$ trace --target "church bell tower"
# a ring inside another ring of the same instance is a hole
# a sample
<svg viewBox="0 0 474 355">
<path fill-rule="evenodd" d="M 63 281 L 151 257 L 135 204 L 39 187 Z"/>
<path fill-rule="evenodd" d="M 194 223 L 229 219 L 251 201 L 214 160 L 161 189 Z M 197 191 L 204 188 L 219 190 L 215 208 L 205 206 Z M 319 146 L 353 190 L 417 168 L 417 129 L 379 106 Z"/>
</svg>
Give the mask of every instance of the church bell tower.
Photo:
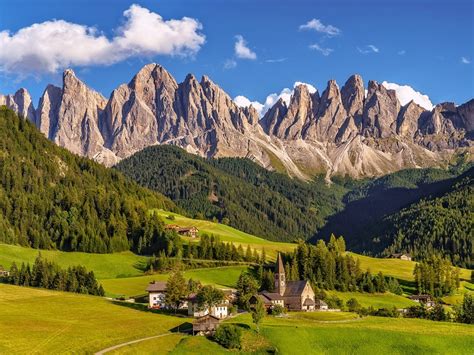
<svg viewBox="0 0 474 355">
<path fill-rule="evenodd" d="M 277 292 L 282 296 L 284 295 L 286 287 L 286 279 L 285 272 L 282 260 L 281 255 L 282 254 L 278 253 L 276 269 L 275 276 L 274 285 L 275 283 L 275 292 Z"/>
</svg>

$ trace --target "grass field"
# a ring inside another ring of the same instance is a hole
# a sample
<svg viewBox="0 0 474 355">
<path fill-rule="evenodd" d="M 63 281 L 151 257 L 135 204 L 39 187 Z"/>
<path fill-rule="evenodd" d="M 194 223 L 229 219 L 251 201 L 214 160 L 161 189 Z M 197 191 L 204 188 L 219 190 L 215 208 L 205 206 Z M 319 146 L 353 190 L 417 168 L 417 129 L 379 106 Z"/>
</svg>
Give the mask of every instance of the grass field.
<svg viewBox="0 0 474 355">
<path fill-rule="evenodd" d="M 270 241 L 241 231 L 226 225 L 205 220 L 192 219 L 178 214 L 169 212 L 162 210 L 153 210 L 154 213 L 157 213 L 166 224 L 176 224 L 180 226 L 196 226 L 199 230 L 199 234 L 213 234 L 219 236 L 222 241 L 231 242 L 237 245 L 241 244 L 244 246 L 250 245 L 252 249 L 259 251 L 264 248 L 269 259 L 276 259 L 277 252 L 280 251 L 286 252 L 291 251 L 297 246 L 292 243 L 283 243 Z M 168 219 L 170 215 L 174 215 L 174 220 Z"/>
<path fill-rule="evenodd" d="M 139 311 L 115 304 L 103 298 L 59 292 L 6 285 L 0 285 L 0 343 L 0 354 L 20 353 L 25 354 L 79 353 L 91 353 L 116 344 L 140 338 L 166 333 L 171 329 L 187 321 L 187 319 Z"/>
<path fill-rule="evenodd" d="M 0 353 L 38 354 L 43 353 L 92 353 L 110 346 L 159 334 L 170 334 L 121 348 L 111 353 L 116 354 L 170 353 L 175 354 L 220 354 L 228 352 L 217 344 L 203 337 L 195 337 L 168 332 L 191 319 L 171 316 L 138 310 L 115 304 L 103 298 L 6 285 L 0 285 Z M 411 319 L 399 319 L 374 317 L 358 318 L 355 314 L 344 312 L 326 312 L 302 313 L 290 312 L 288 316 L 279 318 L 267 316 L 261 324 L 261 335 L 256 334 L 250 315 L 246 314 L 225 321 L 240 326 L 243 331 L 244 353 L 254 352 L 263 353 L 263 349 L 276 348 L 280 354 L 357 354 L 470 354 L 474 347 L 473 326 L 460 324 Z"/>
<path fill-rule="evenodd" d="M 389 293 L 379 294 L 374 294 L 355 292 L 347 292 L 329 291 L 325 291 L 331 295 L 335 295 L 341 299 L 346 303 L 350 298 L 356 298 L 359 303 L 364 307 L 385 308 L 390 308 L 395 307 L 400 308 L 404 308 L 418 304 L 405 297 Z"/>
<path fill-rule="evenodd" d="M 238 278 L 242 271 L 246 270 L 247 266 L 231 266 L 227 267 L 207 268 L 201 269 L 189 270 L 185 271 L 184 275 L 186 279 L 192 278 L 195 280 L 199 280 L 204 284 L 212 284 L 224 288 L 235 288 Z M 167 280 L 169 276 L 168 274 L 156 274 L 137 277 L 99 280 L 109 296 L 116 296 L 120 295 L 129 296 L 134 296 L 144 294 L 148 283 L 154 280 Z"/>
<path fill-rule="evenodd" d="M 126 277 L 142 275 L 143 271 L 140 268 L 146 265 L 147 257 L 135 255 L 131 252 L 126 252 L 110 254 L 95 254 L 76 252 L 65 252 L 49 250 L 40 250 L 12 245 L 0 244 L 0 264 L 9 269 L 13 261 L 18 265 L 23 262 L 32 264 L 40 251 L 42 256 L 50 261 L 58 263 L 61 267 L 65 267 L 77 265 L 83 265 L 89 270 L 93 270 L 98 279 L 109 278 Z"/>
</svg>

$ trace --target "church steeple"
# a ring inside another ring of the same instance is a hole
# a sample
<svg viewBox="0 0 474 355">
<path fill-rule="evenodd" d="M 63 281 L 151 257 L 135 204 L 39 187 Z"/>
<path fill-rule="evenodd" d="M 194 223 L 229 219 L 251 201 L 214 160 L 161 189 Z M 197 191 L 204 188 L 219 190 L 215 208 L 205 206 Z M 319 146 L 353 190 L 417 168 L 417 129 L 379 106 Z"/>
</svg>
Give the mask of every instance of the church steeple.
<svg viewBox="0 0 474 355">
<path fill-rule="evenodd" d="M 278 253 L 276 269 L 275 276 L 275 292 L 278 292 L 282 297 L 285 292 L 286 286 L 286 280 L 285 271 L 280 253 Z"/>
</svg>

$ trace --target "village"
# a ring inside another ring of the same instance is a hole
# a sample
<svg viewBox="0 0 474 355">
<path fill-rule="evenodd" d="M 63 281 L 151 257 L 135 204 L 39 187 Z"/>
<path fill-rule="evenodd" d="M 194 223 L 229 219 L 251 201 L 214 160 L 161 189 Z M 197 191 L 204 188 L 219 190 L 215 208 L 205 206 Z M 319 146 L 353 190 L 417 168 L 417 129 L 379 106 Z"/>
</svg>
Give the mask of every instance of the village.
<svg viewBox="0 0 474 355">
<path fill-rule="evenodd" d="M 324 300 L 318 299 L 309 281 L 307 280 L 287 281 L 285 269 L 280 252 L 278 254 L 274 276 L 274 290 L 270 292 L 265 290 L 252 294 L 248 300 L 249 309 L 239 309 L 238 302 L 240 295 L 236 289 L 225 289 L 217 290 L 217 296 L 201 299 L 196 292 L 190 292 L 185 298 L 178 300 L 177 304 L 171 304 L 168 300 L 168 286 L 166 281 L 151 281 L 146 290 L 148 297 L 148 309 L 153 310 L 162 310 L 166 311 L 179 310 L 183 314 L 193 318 L 192 335 L 213 335 L 221 323 L 225 319 L 247 311 L 254 311 L 259 305 L 269 314 L 284 316 L 285 311 L 296 312 L 340 312 L 338 308 L 330 308 Z M 434 307 L 436 303 L 430 295 L 413 295 L 408 297 L 413 301 L 423 305 L 428 309 Z M 397 254 L 390 257 L 404 260 L 411 260 L 410 254 Z M 405 313 L 406 309 L 400 309 L 399 313 Z"/>
</svg>

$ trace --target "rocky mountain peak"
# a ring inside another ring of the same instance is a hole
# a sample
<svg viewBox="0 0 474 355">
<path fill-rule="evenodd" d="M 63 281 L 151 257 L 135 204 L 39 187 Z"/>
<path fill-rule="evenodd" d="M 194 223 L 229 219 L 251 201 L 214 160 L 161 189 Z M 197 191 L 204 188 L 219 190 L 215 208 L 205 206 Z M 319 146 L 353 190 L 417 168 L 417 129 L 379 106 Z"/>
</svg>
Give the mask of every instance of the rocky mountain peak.
<svg viewBox="0 0 474 355">
<path fill-rule="evenodd" d="M 368 84 L 368 93 L 364 109 L 362 121 L 364 136 L 372 136 L 378 138 L 386 138 L 396 133 L 396 126 L 398 114 L 400 110 L 400 104 L 394 90 L 386 89 L 383 85 L 371 80 Z"/>
<path fill-rule="evenodd" d="M 341 90 L 342 102 L 349 116 L 354 116 L 361 115 L 363 111 L 364 100 L 365 96 L 364 84 L 362 79 L 360 75 L 356 74 L 350 77 L 343 86 Z"/>
</svg>

